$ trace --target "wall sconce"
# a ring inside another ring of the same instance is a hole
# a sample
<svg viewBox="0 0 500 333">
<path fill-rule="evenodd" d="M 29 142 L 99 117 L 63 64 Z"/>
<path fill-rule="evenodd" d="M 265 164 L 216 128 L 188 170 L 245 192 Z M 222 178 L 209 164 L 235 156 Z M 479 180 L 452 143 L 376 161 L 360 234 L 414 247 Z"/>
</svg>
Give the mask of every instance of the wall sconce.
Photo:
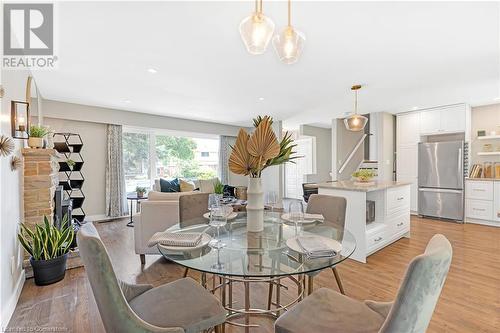
<svg viewBox="0 0 500 333">
<path fill-rule="evenodd" d="M 29 135 L 29 122 L 30 118 L 29 111 L 29 103 L 25 102 L 17 101 L 11 101 L 11 123 L 12 137 L 19 139 L 28 139 Z"/>
</svg>

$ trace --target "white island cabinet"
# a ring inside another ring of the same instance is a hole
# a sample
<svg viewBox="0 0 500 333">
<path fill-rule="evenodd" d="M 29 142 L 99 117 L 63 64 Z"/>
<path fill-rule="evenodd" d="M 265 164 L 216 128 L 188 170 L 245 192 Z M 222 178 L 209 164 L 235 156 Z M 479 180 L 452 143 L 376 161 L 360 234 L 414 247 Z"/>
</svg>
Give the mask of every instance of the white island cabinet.
<svg viewBox="0 0 500 333">
<path fill-rule="evenodd" d="M 339 181 L 318 184 L 320 194 L 343 197 L 347 200 L 345 228 L 353 234 L 356 240 L 357 247 L 351 258 L 358 261 L 365 263 L 369 255 L 403 237 L 410 238 L 410 183 L 393 181 L 377 182 L 371 185 L 359 185 L 352 181 Z M 375 202 L 375 220 L 368 224 L 366 212 L 367 200 Z"/>
</svg>

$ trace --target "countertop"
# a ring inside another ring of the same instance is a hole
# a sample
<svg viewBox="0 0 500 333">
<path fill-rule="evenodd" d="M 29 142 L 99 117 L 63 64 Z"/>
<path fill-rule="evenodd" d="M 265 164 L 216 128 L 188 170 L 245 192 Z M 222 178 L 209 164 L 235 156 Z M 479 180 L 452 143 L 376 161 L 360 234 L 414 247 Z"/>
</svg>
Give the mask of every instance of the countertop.
<svg viewBox="0 0 500 333">
<path fill-rule="evenodd" d="M 465 179 L 468 181 L 491 181 L 500 182 L 500 179 L 498 178 L 472 178 L 466 177 Z"/>
<path fill-rule="evenodd" d="M 329 189 L 345 190 L 352 191 L 369 192 L 383 190 L 390 188 L 408 185 L 412 184 L 410 182 L 392 181 L 374 181 L 374 184 L 358 185 L 360 184 L 350 180 L 348 181 L 343 181 L 329 182 L 319 183 L 318 188 Z"/>
</svg>

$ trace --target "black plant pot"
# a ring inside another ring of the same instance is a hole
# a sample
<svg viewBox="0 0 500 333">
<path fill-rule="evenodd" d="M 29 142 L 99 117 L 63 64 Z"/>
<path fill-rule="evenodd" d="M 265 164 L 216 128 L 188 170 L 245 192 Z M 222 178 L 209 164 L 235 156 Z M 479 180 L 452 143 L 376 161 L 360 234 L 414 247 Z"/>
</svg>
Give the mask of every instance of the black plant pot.
<svg viewBox="0 0 500 333">
<path fill-rule="evenodd" d="M 63 279 L 65 275 L 67 258 L 68 254 L 67 253 L 59 257 L 47 260 L 34 260 L 33 257 L 30 257 L 30 262 L 33 269 L 35 284 L 40 286 L 47 285 L 57 282 Z"/>
</svg>

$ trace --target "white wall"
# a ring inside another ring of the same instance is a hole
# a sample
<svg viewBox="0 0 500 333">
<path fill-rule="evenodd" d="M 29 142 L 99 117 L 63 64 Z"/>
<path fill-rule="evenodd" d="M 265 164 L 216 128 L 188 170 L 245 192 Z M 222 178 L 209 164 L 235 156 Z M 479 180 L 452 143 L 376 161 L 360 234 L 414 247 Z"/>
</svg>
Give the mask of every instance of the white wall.
<svg viewBox="0 0 500 333">
<path fill-rule="evenodd" d="M 300 135 L 312 136 L 316 137 L 316 174 L 307 175 L 306 178 L 307 182 L 323 182 L 331 180 L 330 174 L 331 170 L 332 162 L 332 130 L 327 128 L 322 128 L 313 126 L 305 125 L 300 126 Z"/>
<path fill-rule="evenodd" d="M 11 171 L 10 166 L 11 157 L 0 157 L 0 222 L 1 226 L 0 253 L 0 285 L 1 315 L 0 330 L 7 325 L 14 310 L 24 282 L 24 271 L 22 267 L 23 253 L 17 240 L 18 223 L 22 222 L 23 208 L 21 191 L 22 177 L 22 170 Z M 9 71 L 1 70 L 1 81 L 6 93 L 2 101 L 0 124 L 2 135 L 11 136 L 10 109 L 11 100 L 25 101 L 25 90 L 27 77 L 31 74 L 27 71 Z M 21 156 L 20 150 L 23 146 L 25 140 L 14 139 L 15 145 L 14 155 Z M 13 271 L 11 267 L 12 259 L 14 263 Z"/>
<path fill-rule="evenodd" d="M 123 125 L 137 127 L 165 129 L 176 131 L 224 135 L 237 136 L 240 127 L 192 120 L 169 117 L 105 108 L 77 104 L 48 100 L 43 100 L 43 111 L 45 117 L 101 123 Z"/>
</svg>

